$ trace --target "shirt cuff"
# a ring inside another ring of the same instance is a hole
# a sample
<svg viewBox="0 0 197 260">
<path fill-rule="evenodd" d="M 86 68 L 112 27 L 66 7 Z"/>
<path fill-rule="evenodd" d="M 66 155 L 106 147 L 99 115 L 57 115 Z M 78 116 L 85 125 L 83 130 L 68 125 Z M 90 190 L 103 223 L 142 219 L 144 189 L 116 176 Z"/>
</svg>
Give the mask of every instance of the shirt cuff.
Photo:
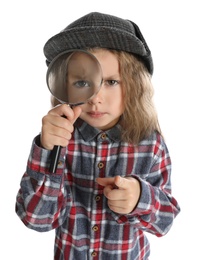
<svg viewBox="0 0 197 260">
<path fill-rule="evenodd" d="M 62 175 L 64 171 L 65 160 L 65 156 L 66 148 L 61 148 L 60 155 L 57 167 L 56 173 L 50 173 L 49 170 L 51 159 L 51 151 L 46 149 L 42 148 L 40 144 L 40 135 L 39 135 L 35 137 L 33 141 L 31 150 L 28 161 L 28 168 L 32 170 L 33 171 L 38 172 L 43 174 L 47 174 L 53 176 L 58 175 Z"/>
</svg>

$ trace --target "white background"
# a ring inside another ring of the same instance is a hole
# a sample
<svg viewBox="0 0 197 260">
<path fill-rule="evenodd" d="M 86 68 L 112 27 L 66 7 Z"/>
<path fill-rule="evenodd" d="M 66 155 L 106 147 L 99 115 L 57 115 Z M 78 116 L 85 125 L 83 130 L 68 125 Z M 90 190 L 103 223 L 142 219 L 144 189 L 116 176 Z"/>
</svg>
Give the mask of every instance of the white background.
<svg viewBox="0 0 197 260">
<path fill-rule="evenodd" d="M 197 31 L 196 27 L 197 21 L 195 1 L 167 0 L 160 1 L 156 0 L 114 1 L 101 0 L 95 1 L 37 0 L 27 1 L 23 0 L 13 1 L 6 0 L 1 2 L 0 11 L 0 63 L 1 81 L 0 124 L 1 138 L 0 147 L 1 151 L 0 162 L 1 167 L 0 176 L 0 223 L 1 227 L 0 234 L 1 240 L 0 259 L 9 260 L 13 259 L 28 260 L 53 260 L 53 254 L 54 232 L 40 233 L 30 230 L 24 226 L 15 213 L 15 199 L 23 172 L 25 171 L 26 163 L 33 137 L 39 133 L 41 125 L 41 118 L 50 109 L 49 94 L 45 81 L 46 67 L 43 52 L 43 46 L 48 39 L 68 25 L 72 21 L 89 12 L 97 11 L 115 15 L 132 20 L 138 24 L 152 52 L 155 66 L 153 80 L 155 91 L 155 100 L 161 125 L 173 162 L 172 181 L 173 194 L 180 204 L 182 211 L 175 220 L 172 228 L 166 236 L 159 238 L 149 235 L 152 251 L 150 260 L 197 259 L 196 253 L 196 187 L 197 183 L 196 156 L 197 152 L 196 125 L 197 98 L 196 94 L 197 56 L 196 50 L 197 46 Z"/>
</svg>

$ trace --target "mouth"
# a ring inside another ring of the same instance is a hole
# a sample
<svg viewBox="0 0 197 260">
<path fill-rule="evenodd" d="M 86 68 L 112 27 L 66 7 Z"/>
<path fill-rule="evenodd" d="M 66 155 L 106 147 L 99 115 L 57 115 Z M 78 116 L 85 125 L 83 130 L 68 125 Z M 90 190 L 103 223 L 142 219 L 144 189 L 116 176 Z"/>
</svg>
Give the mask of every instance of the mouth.
<svg viewBox="0 0 197 260">
<path fill-rule="evenodd" d="M 91 111 L 86 113 L 88 114 L 88 115 L 93 118 L 99 118 L 105 115 L 107 113 L 103 112 L 95 111 Z"/>
</svg>

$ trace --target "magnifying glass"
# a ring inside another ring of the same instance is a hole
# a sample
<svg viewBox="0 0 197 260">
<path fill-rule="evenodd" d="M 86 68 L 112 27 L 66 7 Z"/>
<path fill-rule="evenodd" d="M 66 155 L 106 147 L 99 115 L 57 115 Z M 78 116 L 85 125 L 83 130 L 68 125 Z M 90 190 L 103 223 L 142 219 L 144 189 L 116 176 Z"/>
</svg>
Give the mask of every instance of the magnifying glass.
<svg viewBox="0 0 197 260">
<path fill-rule="evenodd" d="M 48 68 L 46 77 L 47 83 L 48 88 L 51 93 L 59 102 L 63 104 L 67 104 L 72 107 L 84 104 L 90 100 L 93 96 L 97 94 L 100 89 L 102 82 L 102 72 L 100 64 L 96 58 L 93 54 L 87 51 L 83 50 L 70 50 L 62 53 L 55 58 L 50 64 Z M 49 169 L 50 173 L 55 173 L 57 168 L 61 147 L 62 146 L 54 146 L 54 147 L 51 153 L 51 161 Z"/>
</svg>

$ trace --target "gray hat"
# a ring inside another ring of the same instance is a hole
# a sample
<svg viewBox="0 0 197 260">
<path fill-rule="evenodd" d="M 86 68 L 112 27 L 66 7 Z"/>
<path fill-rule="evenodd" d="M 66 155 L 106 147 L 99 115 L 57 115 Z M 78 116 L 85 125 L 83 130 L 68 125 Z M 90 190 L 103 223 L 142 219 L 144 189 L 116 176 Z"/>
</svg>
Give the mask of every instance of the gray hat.
<svg viewBox="0 0 197 260">
<path fill-rule="evenodd" d="M 47 59 L 47 65 L 58 55 L 62 52 L 69 50 L 76 49 L 83 49 L 97 47 L 112 49 L 120 51 L 125 51 L 133 54 L 139 58 L 143 62 L 147 68 L 150 74 L 153 74 L 153 62 L 152 58 L 151 53 L 141 32 L 138 26 L 134 22 L 127 20 L 122 19 L 115 16 L 110 15 L 96 12 L 92 12 L 78 19 L 69 25 L 63 30 L 59 33 L 49 39 L 46 43 L 44 47 L 44 53 Z"/>
</svg>

